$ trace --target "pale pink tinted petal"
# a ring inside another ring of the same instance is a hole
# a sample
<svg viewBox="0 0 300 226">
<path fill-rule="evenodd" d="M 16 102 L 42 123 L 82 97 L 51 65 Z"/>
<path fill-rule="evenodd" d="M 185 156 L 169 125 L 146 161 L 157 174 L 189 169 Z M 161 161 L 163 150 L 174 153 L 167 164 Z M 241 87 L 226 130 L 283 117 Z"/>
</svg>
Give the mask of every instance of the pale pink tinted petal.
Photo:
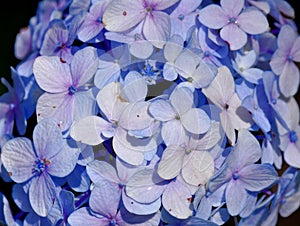
<svg viewBox="0 0 300 226">
<path fill-rule="evenodd" d="M 7 141 L 5 145 L 2 147 L 1 154 L 1 159 L 2 163 L 9 174 L 12 180 L 18 183 L 24 182 L 33 176 L 32 171 L 34 162 L 36 158 L 31 141 L 26 138 L 19 137 L 12 140 Z"/>
<path fill-rule="evenodd" d="M 144 155 L 141 149 L 145 150 L 149 149 L 145 146 L 139 146 L 141 145 L 136 146 L 132 146 L 132 144 L 127 139 L 127 131 L 121 128 L 117 128 L 115 132 L 115 135 L 113 139 L 113 147 L 116 154 L 119 158 L 128 163 L 134 165 L 140 165 L 143 163 L 144 159 Z M 139 141 L 138 139 L 135 139 L 131 137 L 132 140 Z M 147 140 L 148 142 L 147 138 L 144 142 Z M 146 144 L 147 143 L 143 144 L 146 145 Z M 150 150 L 152 150 L 151 147 Z"/>
<path fill-rule="evenodd" d="M 298 37 L 293 44 L 293 46 L 290 52 L 291 56 L 293 57 L 293 61 L 300 62 L 300 37 Z"/>
<path fill-rule="evenodd" d="M 182 148 L 174 145 L 166 148 L 160 161 L 158 165 L 158 172 L 159 176 L 167 180 L 172 179 L 177 176 L 180 172 L 182 167 L 183 159 L 183 158 L 185 154 L 185 150 Z"/>
<path fill-rule="evenodd" d="M 108 218 L 117 214 L 119 203 L 121 196 L 121 191 L 118 186 L 118 185 L 107 180 L 101 180 L 93 189 L 91 193 L 91 195 L 89 201 L 90 208 L 97 213 L 98 213 Z"/>
<path fill-rule="evenodd" d="M 133 3 L 129 0 L 115 0 L 117 1 L 112 1 L 107 7 L 104 13 L 103 18 L 103 22 L 104 26 L 108 31 L 121 32 L 125 31 L 131 28 L 132 28 L 143 20 L 146 15 L 146 11 L 143 6 L 143 1 L 141 0 L 137 0 Z"/>
<path fill-rule="evenodd" d="M 193 104 L 194 104 L 193 95 L 192 91 L 188 88 L 184 87 L 178 87 L 171 93 L 170 100 L 172 105 L 176 110 L 179 115 L 181 115 L 188 111 L 188 110 L 192 108 Z"/>
<path fill-rule="evenodd" d="M 189 201 L 192 196 L 190 191 L 186 185 L 181 181 L 177 179 L 177 180 L 169 182 L 168 187 L 167 187 L 162 196 L 162 202 L 163 206 L 168 212 L 170 214 L 175 217 L 179 219 L 185 219 L 189 217 L 192 213 L 192 211 L 190 208 L 190 201 Z"/>
<path fill-rule="evenodd" d="M 36 109 L 38 122 L 42 120 L 44 118 L 49 118 L 54 117 L 52 118 L 56 119 L 62 130 L 63 131 L 67 130 L 70 126 L 72 122 L 73 118 L 74 97 L 68 94 L 60 93 L 62 94 L 53 94 L 45 93 L 40 96 L 38 100 Z"/>
<path fill-rule="evenodd" d="M 181 116 L 181 120 L 182 124 L 186 130 L 194 134 L 202 134 L 206 132 L 207 132 L 210 127 L 210 119 L 206 113 L 202 110 L 198 108 L 192 108 L 182 115 Z"/>
<path fill-rule="evenodd" d="M 147 16 L 144 22 L 143 30 L 143 34 L 147 40 L 151 42 L 154 46 L 158 48 L 162 48 L 170 34 L 170 20 L 169 15 L 163 12 L 157 11 L 153 11 L 151 15 L 152 16 Z"/>
<path fill-rule="evenodd" d="M 53 156 L 57 154 L 60 152 L 62 145 L 62 136 L 61 131 L 58 126 L 58 123 L 54 120 L 50 118 L 47 118 L 40 121 L 42 123 L 38 123 L 34 129 L 33 134 L 33 141 L 36 153 L 38 157 L 48 157 Z"/>
<path fill-rule="evenodd" d="M 107 134 L 106 130 L 107 131 L 111 131 L 112 135 L 114 134 L 114 129 L 112 128 L 112 124 L 97 116 L 88 116 L 76 122 L 71 126 L 70 135 L 76 141 L 91 145 L 97 145 L 101 143 L 111 137 L 105 137 L 102 135 L 103 133 Z"/>
<path fill-rule="evenodd" d="M 284 158 L 287 163 L 292 166 L 298 168 L 300 167 L 300 149 L 299 140 L 298 143 L 290 143 L 287 147 L 284 152 Z"/>
<path fill-rule="evenodd" d="M 187 139 L 187 135 L 184 128 L 179 120 L 171 120 L 163 124 L 161 132 L 164 143 L 168 146 L 172 144 L 176 144 L 180 145 L 184 141 Z"/>
<path fill-rule="evenodd" d="M 82 86 L 83 85 L 92 79 L 97 69 L 98 65 L 98 57 L 97 59 L 96 49 L 92 47 L 87 47 L 83 49 L 76 52 L 71 63 L 71 68 L 73 83 L 76 87 Z"/>
<path fill-rule="evenodd" d="M 299 86 L 299 70 L 295 63 L 293 62 L 287 62 L 285 65 L 283 70 L 279 77 L 279 88 L 282 94 L 287 97 L 292 96 L 296 94 Z"/>
<path fill-rule="evenodd" d="M 242 10 L 244 6 L 245 2 L 244 0 L 221 0 L 220 3 L 221 6 L 227 15 L 234 18 L 238 16 Z"/>
<path fill-rule="evenodd" d="M 158 211 L 161 205 L 161 201 L 160 198 L 150 203 L 140 203 L 126 195 L 126 194 L 123 190 L 122 199 L 123 203 L 126 209 L 130 212 L 137 215 L 149 215 L 154 213 Z M 145 196 L 145 193 L 144 194 Z"/>
<path fill-rule="evenodd" d="M 225 196 L 227 205 L 228 211 L 230 215 L 235 216 L 239 214 L 245 206 L 246 204 L 247 196 L 247 192 L 244 188 L 240 186 L 240 184 L 238 180 L 234 181 L 235 180 L 231 180 L 228 185 L 225 192 Z"/>
<path fill-rule="evenodd" d="M 87 224 L 90 226 L 99 226 L 101 219 L 97 218 L 97 217 L 90 214 L 90 212 L 89 208 L 86 207 L 82 207 L 71 213 L 71 214 L 68 218 L 68 223 L 71 225 L 82 225 Z"/>
<path fill-rule="evenodd" d="M 266 17 L 261 11 L 257 10 L 247 10 L 243 12 L 243 13 L 239 15 L 238 19 L 238 23 L 241 29 L 245 31 L 246 33 L 251 34 L 260 34 L 266 31 L 269 27 L 269 25 Z"/>
<path fill-rule="evenodd" d="M 163 10 L 167 8 L 168 8 L 173 5 L 177 2 L 179 1 L 177 0 L 170 0 L 166 1 L 158 0 L 148 0 L 144 1 L 146 2 L 150 5 L 155 5 L 154 9 L 157 10 Z"/>
<path fill-rule="evenodd" d="M 200 151 L 194 150 L 189 154 L 184 157 L 184 160 L 182 170 L 182 176 L 185 181 L 190 184 L 195 186 L 199 186 L 202 184 L 206 184 L 210 178 L 214 173 L 214 160 L 212 156 L 209 152 L 205 151 Z"/>
<path fill-rule="evenodd" d="M 54 204 L 54 202 L 57 196 L 55 186 L 49 174 L 45 173 L 40 175 L 42 176 L 35 177 L 32 179 L 31 184 L 29 190 L 29 200 L 33 210 L 40 216 L 42 217 L 46 217 Z"/>
<path fill-rule="evenodd" d="M 55 56 L 41 56 L 36 58 L 33 65 L 33 72 L 36 80 L 39 86 L 44 90 L 48 92 L 54 93 L 58 93 L 62 92 L 67 91 L 70 86 L 72 83 L 72 79 L 69 65 L 60 61 L 59 57 Z"/>
<path fill-rule="evenodd" d="M 206 26 L 213 29 L 219 29 L 225 26 L 228 22 L 228 17 L 225 13 L 223 9 L 219 6 L 214 4 L 210 4 L 212 5 L 209 5 L 200 10 L 198 20 Z"/>
<path fill-rule="evenodd" d="M 108 180 L 117 184 L 121 181 L 120 180 L 117 174 L 116 170 L 113 166 L 108 163 L 104 161 L 95 160 L 89 163 L 88 162 L 86 169 L 89 176 L 93 182 L 93 183 L 98 184 L 99 184 L 99 181 L 104 180 L 102 179 Z"/>
<path fill-rule="evenodd" d="M 228 42 L 231 50 L 237 50 L 241 48 L 246 44 L 247 40 L 247 34 L 236 25 L 234 24 L 229 24 L 227 25 L 221 29 L 220 34 L 221 38 Z"/>
<path fill-rule="evenodd" d="M 278 48 L 282 50 L 284 52 L 289 52 L 291 48 L 297 37 L 297 33 L 292 27 L 288 25 L 283 25 L 285 26 L 282 26 L 278 35 L 277 42 Z"/>
</svg>

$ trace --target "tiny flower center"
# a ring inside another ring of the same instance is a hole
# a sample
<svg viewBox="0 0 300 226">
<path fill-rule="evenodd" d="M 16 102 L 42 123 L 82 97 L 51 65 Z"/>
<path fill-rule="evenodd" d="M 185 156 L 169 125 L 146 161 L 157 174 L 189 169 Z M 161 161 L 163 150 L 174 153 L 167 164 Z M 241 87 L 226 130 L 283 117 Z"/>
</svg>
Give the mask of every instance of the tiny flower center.
<svg viewBox="0 0 300 226">
<path fill-rule="evenodd" d="M 287 60 L 290 62 L 294 61 L 293 60 L 293 56 L 289 55 L 288 54 Z"/>
<path fill-rule="evenodd" d="M 178 19 L 182 21 L 184 19 L 184 15 L 183 14 L 179 14 L 178 17 Z"/>
<path fill-rule="evenodd" d="M 228 22 L 232 24 L 237 24 L 237 22 L 236 18 L 232 17 L 230 18 L 229 18 Z"/>
<path fill-rule="evenodd" d="M 74 95 L 76 91 L 76 88 L 75 87 L 71 85 L 69 88 L 69 95 Z"/>
<path fill-rule="evenodd" d="M 234 172 L 232 175 L 233 180 L 237 180 L 239 177 L 239 176 L 238 172 Z"/>
<path fill-rule="evenodd" d="M 41 159 L 39 159 L 35 160 L 34 165 L 33 163 L 32 173 L 35 174 L 39 174 L 43 172 L 48 166 L 49 165 L 51 164 L 50 160 L 48 160 L 45 158 Z"/>
<path fill-rule="evenodd" d="M 289 138 L 290 142 L 294 143 L 297 142 L 298 138 L 296 132 L 293 130 L 289 132 Z"/>
<path fill-rule="evenodd" d="M 15 104 L 11 103 L 10 105 L 9 103 L 9 109 L 11 110 L 15 109 Z"/>
<path fill-rule="evenodd" d="M 109 222 L 109 226 L 115 226 L 116 224 L 116 223 L 115 219 L 111 219 L 110 224 Z"/>
<path fill-rule="evenodd" d="M 119 187 L 121 189 L 125 186 L 124 182 L 121 181 L 121 183 L 120 181 L 118 185 Z"/>
<path fill-rule="evenodd" d="M 147 7 L 146 10 L 147 13 L 151 13 L 152 12 L 152 8 L 151 7 Z"/>
<path fill-rule="evenodd" d="M 102 23 L 102 17 L 98 17 L 97 20 L 98 23 Z"/>
<path fill-rule="evenodd" d="M 137 34 L 134 34 L 134 40 L 136 41 L 141 40 L 141 35 L 139 33 L 135 33 Z"/>
</svg>

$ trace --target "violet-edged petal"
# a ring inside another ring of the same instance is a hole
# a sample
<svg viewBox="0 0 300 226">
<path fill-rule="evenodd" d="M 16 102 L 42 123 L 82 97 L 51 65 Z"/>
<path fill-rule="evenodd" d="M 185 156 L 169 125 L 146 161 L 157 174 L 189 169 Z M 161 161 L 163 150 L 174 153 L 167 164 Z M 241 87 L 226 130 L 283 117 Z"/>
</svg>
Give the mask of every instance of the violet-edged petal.
<svg viewBox="0 0 300 226">
<path fill-rule="evenodd" d="M 55 201 L 57 198 L 57 190 L 49 174 L 45 173 L 43 173 L 39 176 L 33 177 L 29 188 L 29 198 L 32 208 L 38 215 L 42 217 L 46 217 L 50 211 L 53 206 Z"/>
<path fill-rule="evenodd" d="M 152 214 L 158 211 L 161 206 L 161 199 L 159 198 L 154 201 L 150 203 L 140 203 L 126 195 L 126 194 L 123 190 L 122 196 L 122 200 L 125 208 L 130 212 L 134 214 L 141 215 L 147 215 Z"/>
<path fill-rule="evenodd" d="M 219 188 L 223 186 L 227 186 L 227 185 L 232 178 L 232 172 L 228 166 L 228 165 L 226 162 L 210 179 L 208 183 L 208 189 L 210 192 L 214 192 L 219 189 Z"/>
<path fill-rule="evenodd" d="M 90 226 L 99 226 L 100 219 L 97 217 L 91 214 L 91 211 L 89 207 L 84 207 L 80 208 L 71 213 L 67 220 L 70 225 L 83 225 L 87 224 Z"/>
<path fill-rule="evenodd" d="M 184 156 L 181 173 L 184 180 L 188 183 L 195 186 L 198 186 L 202 184 L 206 184 L 210 178 L 214 173 L 214 160 L 211 154 L 210 153 L 206 151 L 202 151 L 192 150 L 189 154 Z"/>
<path fill-rule="evenodd" d="M 173 108 L 169 101 L 160 98 L 150 102 L 150 104 L 148 110 L 152 117 L 153 117 L 157 120 L 164 122 L 174 119 L 176 115 L 176 113 Z"/>
<path fill-rule="evenodd" d="M 173 180 L 169 183 L 162 196 L 162 204 L 164 208 L 168 211 L 168 213 L 175 217 L 179 219 L 186 219 L 191 216 L 192 212 L 192 209 L 190 208 L 191 204 L 190 200 L 192 196 L 192 195 L 188 187 L 181 181 L 177 179 Z"/>
<path fill-rule="evenodd" d="M 117 174 L 116 170 L 113 166 L 106 162 L 97 160 L 93 160 L 95 161 L 90 162 L 86 167 L 87 172 L 90 178 L 93 182 L 93 183 L 98 184 L 98 181 L 103 180 L 103 179 L 108 180 L 117 184 L 121 181 L 120 180 Z"/>
<path fill-rule="evenodd" d="M 247 202 L 246 204 L 248 194 L 246 190 L 243 187 L 243 186 L 239 180 L 231 180 L 228 184 L 228 185 L 225 192 L 225 197 L 228 211 L 231 216 L 235 216 L 239 214 L 247 204 Z"/>
<path fill-rule="evenodd" d="M 252 164 L 244 167 L 238 172 L 239 176 L 240 184 L 246 189 L 253 192 L 257 192 L 261 191 L 266 188 L 275 183 L 278 178 L 277 172 L 273 166 L 269 164 Z"/>
<path fill-rule="evenodd" d="M 107 180 L 101 180 L 93 189 L 90 196 L 89 203 L 90 207 L 93 211 L 102 215 L 108 218 L 109 218 L 116 215 L 119 207 L 119 203 L 121 198 L 121 191 L 118 186 L 118 185 Z"/>
<path fill-rule="evenodd" d="M 68 89 L 72 83 L 72 76 L 71 74 L 69 65 L 61 62 L 58 56 L 38 56 L 34 62 L 33 66 L 33 70 L 34 76 L 38 84 L 41 88 L 47 92 L 54 93 L 59 93 L 68 91 Z"/>
<path fill-rule="evenodd" d="M 269 25 L 268 21 L 266 17 L 261 11 L 252 9 L 245 9 L 238 17 L 238 22 L 240 29 L 244 30 L 247 33 L 252 35 L 259 34 L 260 34 L 267 31 L 269 27 Z"/>
<path fill-rule="evenodd" d="M 107 5 L 108 1 L 101 1 L 93 4 L 91 6 L 88 13 L 85 15 L 83 23 L 80 26 L 78 30 L 78 39 L 82 41 L 82 42 L 86 42 L 98 35 L 103 28 L 104 26 L 102 23 L 102 16 L 104 12 Z"/>
<path fill-rule="evenodd" d="M 185 150 L 181 147 L 177 147 L 179 146 L 171 145 L 173 146 L 169 146 L 164 150 L 163 155 L 159 163 L 158 162 L 158 167 L 157 171 L 160 177 L 161 177 L 167 180 L 175 178 L 180 172 L 182 168 L 183 161 L 185 153 Z"/>
<path fill-rule="evenodd" d="M 192 108 L 186 112 L 182 115 L 181 115 L 180 119 L 184 128 L 188 131 L 194 134 L 202 134 L 206 132 L 207 132 L 210 127 L 210 119 L 206 113 L 202 109 L 198 108 Z"/>
<path fill-rule="evenodd" d="M 228 17 L 223 9 L 219 6 L 215 4 L 210 4 L 199 11 L 199 15 L 198 18 L 201 23 L 210 28 L 215 29 L 219 29 L 226 25 L 228 22 Z"/>
<path fill-rule="evenodd" d="M 299 86 L 300 78 L 299 68 L 297 66 L 294 62 L 286 62 L 286 64 L 285 64 L 282 72 L 279 77 L 279 88 L 281 93 L 286 97 L 288 97 L 292 96 L 296 94 Z M 292 80 L 291 78 L 292 76 Z"/>
<path fill-rule="evenodd" d="M 32 173 L 34 161 L 36 160 L 36 155 L 35 155 L 31 141 L 27 138 L 18 137 L 13 139 L 6 142 L 1 151 L 1 159 L 2 163 L 13 181 L 20 183 L 24 182 L 31 178 L 33 175 Z"/>
<path fill-rule="evenodd" d="M 84 86 L 87 82 L 91 81 L 97 69 L 99 61 L 97 56 L 96 49 L 92 47 L 89 46 L 82 49 L 76 52 L 73 57 L 71 64 L 71 68 L 72 78 L 73 83 L 71 83 L 77 87 Z"/>
<path fill-rule="evenodd" d="M 160 197 L 164 190 L 166 185 L 161 184 L 164 180 L 158 176 L 154 170 L 155 169 L 143 169 L 139 171 L 138 171 L 130 177 L 126 185 L 125 190 L 126 194 L 130 197 L 138 202 L 143 203 L 151 203 L 158 199 Z"/>
<path fill-rule="evenodd" d="M 62 130 L 63 131 L 67 130 L 70 126 L 72 122 L 73 117 L 74 97 L 73 95 L 69 95 L 64 93 L 57 93 L 53 94 L 47 93 L 43 93 L 39 98 L 37 102 L 36 110 L 37 114 L 37 120 L 39 123 L 42 119 L 47 118 L 54 118 L 60 126 Z"/>
<path fill-rule="evenodd" d="M 109 31 L 120 32 L 122 32 L 128 30 L 132 28 L 143 20 L 146 15 L 146 10 L 144 9 L 143 2 L 142 0 L 138 0 L 134 2 L 134 4 L 129 0 L 118 0 L 110 3 L 107 7 L 103 15 L 102 19 L 105 29 Z"/>
<path fill-rule="evenodd" d="M 148 108 L 150 104 L 149 102 L 142 101 L 138 101 L 140 102 L 131 103 L 125 108 L 120 117 L 118 123 L 122 128 L 129 130 L 141 130 L 146 128 L 150 126 L 150 125 L 153 121 L 153 119 L 148 112 Z"/>
<path fill-rule="evenodd" d="M 170 19 L 168 14 L 164 12 L 158 11 L 153 11 L 152 10 L 151 15 L 146 16 L 144 23 L 143 29 L 143 33 L 146 39 L 152 43 L 155 47 L 162 49 L 166 41 L 169 37 L 170 33 Z"/>
<path fill-rule="evenodd" d="M 234 24 L 229 24 L 227 25 L 221 29 L 220 34 L 221 38 L 228 42 L 231 50 L 237 50 L 241 48 L 246 44 L 247 40 L 247 34 L 236 25 Z"/>
<path fill-rule="evenodd" d="M 69 31 L 62 20 L 54 20 L 49 24 L 49 28 L 47 30 L 44 35 L 43 41 L 40 48 L 40 55 L 48 56 L 57 55 L 57 52 L 61 51 L 59 47 L 62 47 L 62 43 L 67 43 L 69 35 Z"/>
<path fill-rule="evenodd" d="M 76 122 L 71 126 L 70 132 L 70 136 L 75 140 L 86 144 L 93 145 L 97 145 L 108 139 L 114 135 L 114 130 L 113 125 L 102 118 L 97 116 L 87 116 Z M 105 134 L 106 136 L 103 135 Z"/>
</svg>

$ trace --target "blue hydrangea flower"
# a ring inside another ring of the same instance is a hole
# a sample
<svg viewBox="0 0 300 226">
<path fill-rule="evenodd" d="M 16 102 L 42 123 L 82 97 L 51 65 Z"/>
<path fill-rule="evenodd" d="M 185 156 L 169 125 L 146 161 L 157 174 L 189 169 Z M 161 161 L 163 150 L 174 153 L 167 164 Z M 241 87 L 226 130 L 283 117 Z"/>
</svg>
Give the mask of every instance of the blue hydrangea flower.
<svg viewBox="0 0 300 226">
<path fill-rule="evenodd" d="M 47 216 L 52 207 L 54 202 L 57 198 L 57 189 L 52 177 L 65 177 L 73 171 L 78 158 L 78 149 L 70 147 L 64 139 L 56 121 L 52 119 L 44 119 L 35 128 L 33 132 L 33 144 L 27 137 L 18 137 L 8 141 L 2 148 L 1 159 L 4 166 L 15 183 L 21 183 L 25 182 L 29 184 L 29 190 L 28 192 L 30 203 L 34 211 L 40 216 Z"/>
</svg>

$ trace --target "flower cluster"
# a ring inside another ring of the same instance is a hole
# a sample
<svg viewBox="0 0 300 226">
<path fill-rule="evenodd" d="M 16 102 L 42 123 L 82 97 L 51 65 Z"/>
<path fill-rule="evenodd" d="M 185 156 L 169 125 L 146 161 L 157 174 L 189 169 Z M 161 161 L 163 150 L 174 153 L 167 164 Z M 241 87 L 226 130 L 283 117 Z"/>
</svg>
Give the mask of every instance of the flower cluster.
<svg viewBox="0 0 300 226">
<path fill-rule="evenodd" d="M 0 98 L 0 120 L 1 176 L 3 183 L 13 183 L 11 197 L 16 208 L 12 209 L 7 196 L 1 193 L 1 207 L 0 222 L 9 225 L 97 225 L 102 226 L 127 225 L 205 225 L 212 226 L 233 223 L 240 226 L 264 225 L 275 226 L 279 217 L 289 217 L 300 205 L 300 140 L 299 107 L 295 98 L 299 84 L 300 40 L 294 20 L 295 11 L 286 0 L 97 0 L 41 0 L 38 5 L 36 15 L 30 19 L 28 27 L 17 34 L 15 42 L 15 56 L 21 62 L 11 69 L 12 84 L 1 78 L 7 90 Z"/>
</svg>

